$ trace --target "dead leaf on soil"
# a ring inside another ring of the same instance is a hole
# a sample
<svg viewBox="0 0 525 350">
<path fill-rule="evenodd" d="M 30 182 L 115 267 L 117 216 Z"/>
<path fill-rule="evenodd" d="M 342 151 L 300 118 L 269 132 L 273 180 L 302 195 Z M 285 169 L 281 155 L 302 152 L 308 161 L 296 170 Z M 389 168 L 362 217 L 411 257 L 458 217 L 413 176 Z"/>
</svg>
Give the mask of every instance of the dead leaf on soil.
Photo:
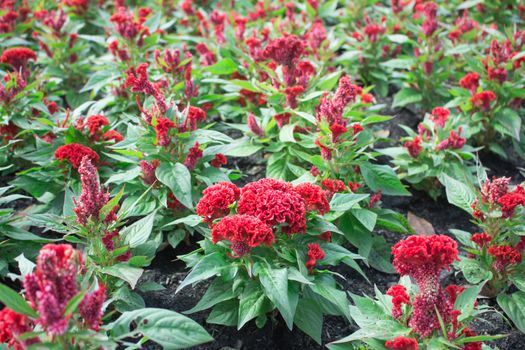
<svg viewBox="0 0 525 350">
<path fill-rule="evenodd" d="M 435 231 L 431 223 L 409 211 L 407 217 L 407 219 L 410 225 L 414 230 L 416 234 L 425 235 L 431 235 L 435 234 Z"/>
</svg>

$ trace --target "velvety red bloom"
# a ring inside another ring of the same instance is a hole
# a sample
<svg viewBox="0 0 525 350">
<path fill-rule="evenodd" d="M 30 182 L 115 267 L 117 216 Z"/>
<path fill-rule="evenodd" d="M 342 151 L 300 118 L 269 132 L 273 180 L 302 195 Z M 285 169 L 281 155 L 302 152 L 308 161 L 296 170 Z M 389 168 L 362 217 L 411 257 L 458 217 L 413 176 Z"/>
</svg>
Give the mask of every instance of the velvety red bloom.
<svg viewBox="0 0 525 350">
<path fill-rule="evenodd" d="M 297 99 L 297 95 L 298 96 L 304 92 L 304 87 L 300 85 L 295 85 L 297 86 L 287 87 L 284 91 L 286 97 L 286 101 L 289 107 L 292 108 L 296 108 L 298 103 Z"/>
<path fill-rule="evenodd" d="M 328 99 L 326 96 L 322 98 L 319 105 L 316 109 L 316 118 L 320 121 L 323 119 L 327 121 L 330 125 L 336 122 L 346 126 L 346 122 L 343 118 L 343 111 L 349 103 L 355 101 L 356 97 L 359 93 L 359 87 L 353 84 L 348 76 L 344 76 L 340 78 L 338 88 L 332 98 Z"/>
<path fill-rule="evenodd" d="M 484 111 L 486 112 L 486 111 L 490 110 L 491 106 L 490 107 L 491 102 L 495 100 L 496 96 L 494 92 L 490 91 L 483 91 L 479 93 L 478 93 L 471 98 L 470 100 L 473 106 L 480 108 Z"/>
<path fill-rule="evenodd" d="M 197 164 L 198 160 L 203 157 L 203 153 L 198 142 L 196 142 L 189 150 L 185 160 L 184 164 L 190 171 L 194 169 Z"/>
<path fill-rule="evenodd" d="M 245 214 L 255 216 L 270 226 L 285 225 L 281 227 L 283 232 L 290 234 L 299 233 L 304 233 L 306 229 L 306 210 L 304 201 L 299 194 L 295 192 L 292 185 L 283 181 L 265 178 L 258 181 L 247 184 L 242 188 L 237 210 L 238 214 Z"/>
<path fill-rule="evenodd" d="M 412 338 L 408 338 L 401 336 L 399 336 L 393 340 L 389 340 L 385 343 L 385 347 L 388 349 L 397 350 L 419 350 L 418 341 Z"/>
<path fill-rule="evenodd" d="M 225 240 L 231 242 L 231 248 L 236 257 L 240 257 L 249 253 L 251 249 L 263 244 L 270 246 L 274 240 L 274 235 L 271 228 L 267 226 L 264 222 L 253 216 L 247 215 L 234 215 L 222 218 L 212 229 L 212 242 L 215 244 L 220 241 Z"/>
<path fill-rule="evenodd" d="M 481 193 L 483 201 L 487 203 L 493 204 L 497 203 L 499 199 L 503 196 L 508 193 L 509 188 L 508 187 L 512 178 L 507 177 L 503 177 L 499 178 L 493 177 L 492 181 L 488 180 L 484 182 L 481 188 Z"/>
<path fill-rule="evenodd" d="M 311 243 L 307 245 L 308 249 L 307 256 L 308 258 L 305 264 L 310 274 L 311 272 L 312 274 L 314 268 L 319 260 L 321 260 L 325 258 L 325 254 L 324 252 L 317 243 Z"/>
<path fill-rule="evenodd" d="M 483 346 L 482 347 L 483 342 L 472 342 L 468 343 L 464 343 L 463 348 L 463 350 L 482 350 Z M 474 337 L 478 335 L 478 334 L 467 327 L 463 329 L 462 334 L 466 337 Z"/>
<path fill-rule="evenodd" d="M 407 150 L 411 157 L 416 158 L 417 158 L 423 149 L 422 145 L 421 147 L 422 140 L 421 136 L 417 135 L 413 140 L 405 141 L 404 146 Z"/>
<path fill-rule="evenodd" d="M 348 181 L 348 188 L 349 188 L 351 192 L 355 193 L 359 188 L 363 187 L 363 184 L 355 182 L 355 183 L 350 181 L 349 183 Z"/>
<path fill-rule="evenodd" d="M 339 180 L 329 179 L 324 179 L 321 181 L 321 185 L 328 191 L 332 193 L 345 192 L 347 188 L 346 187 L 343 181 Z"/>
<path fill-rule="evenodd" d="M 7 125 L 4 125 L 0 126 L 0 135 L 2 135 L 4 140 L 7 141 L 13 140 L 15 138 L 19 131 L 19 129 L 14 123 L 10 121 Z"/>
<path fill-rule="evenodd" d="M 142 179 L 145 185 L 149 186 L 153 184 L 157 180 L 156 175 L 155 173 L 157 168 L 160 164 L 160 160 L 153 160 L 150 162 L 143 160 L 139 162 L 142 173 Z"/>
<path fill-rule="evenodd" d="M 330 242 L 331 240 L 331 232 L 329 231 L 327 231 L 317 236 L 320 239 L 326 242 Z"/>
<path fill-rule="evenodd" d="M 488 248 L 487 252 L 495 258 L 493 265 L 494 269 L 501 272 L 504 271 L 507 267 L 521 263 L 522 259 L 521 252 L 517 250 L 513 247 L 503 245 L 501 246 L 493 246 Z"/>
<path fill-rule="evenodd" d="M 322 215 L 330 211 L 330 206 L 327 199 L 327 193 L 322 189 L 318 186 L 310 183 L 303 183 L 295 186 L 295 190 L 304 200 L 307 211 L 316 211 Z"/>
<path fill-rule="evenodd" d="M 525 190 L 522 186 L 518 185 L 515 190 L 504 195 L 498 200 L 498 204 L 500 204 L 502 208 L 502 213 L 503 217 L 508 218 L 512 217 L 514 213 L 516 207 L 520 205 L 525 207 Z"/>
<path fill-rule="evenodd" d="M 279 128 L 283 127 L 285 125 L 289 124 L 290 119 L 291 117 L 291 113 L 287 112 L 282 113 L 278 114 L 277 114 L 273 116 L 273 119 L 275 119 L 277 123 Z"/>
<path fill-rule="evenodd" d="M 461 125 L 458 129 L 458 133 L 457 133 L 453 130 L 450 131 L 450 137 L 440 142 L 437 147 L 437 150 L 452 149 L 460 149 L 465 145 L 466 141 L 466 139 L 460 136 L 462 131 Z"/>
<path fill-rule="evenodd" d="M 422 25 L 422 30 L 424 34 L 427 38 L 431 36 L 436 31 L 438 27 L 438 23 L 436 18 L 437 12 L 437 6 L 435 3 L 431 2 L 427 2 L 424 6 L 424 12 L 426 17 Z"/>
<path fill-rule="evenodd" d="M 392 316 L 396 319 L 400 318 L 403 314 L 402 305 L 410 305 L 410 298 L 406 291 L 406 287 L 398 284 L 393 286 L 389 288 L 386 294 L 392 297 L 392 306 L 393 304 L 392 312 Z"/>
<path fill-rule="evenodd" d="M 430 117 L 430 121 L 431 119 L 438 127 L 443 128 L 450 114 L 450 112 L 447 108 L 441 107 L 437 107 L 432 110 Z"/>
<path fill-rule="evenodd" d="M 0 343 L 7 343 L 7 346 L 16 350 L 24 350 L 29 346 L 38 342 L 37 339 L 18 340 L 17 338 L 25 333 L 31 332 L 33 328 L 32 322 L 25 315 L 19 314 L 6 307 L 0 311 Z"/>
<path fill-rule="evenodd" d="M 109 125 L 109 120 L 105 117 L 101 115 L 93 115 L 87 118 L 86 124 L 88 128 L 90 136 L 91 138 L 95 137 L 98 131 L 103 127 L 107 125 Z"/>
<path fill-rule="evenodd" d="M 82 190 L 81 194 L 77 200 L 73 199 L 76 206 L 74 210 L 77 216 L 77 222 L 82 225 L 86 225 L 89 219 L 96 221 L 100 219 L 99 217 L 100 211 L 109 200 L 110 196 L 108 192 L 103 191 L 99 184 L 97 170 L 93 165 L 91 161 L 88 157 L 84 157 L 78 170 L 82 184 Z"/>
<path fill-rule="evenodd" d="M 508 77 L 508 72 L 505 68 L 501 67 L 488 67 L 487 71 L 488 75 L 488 79 L 491 80 L 499 82 L 500 84 L 506 81 Z"/>
<path fill-rule="evenodd" d="M 68 303 L 78 292 L 78 288 L 76 279 L 78 272 L 82 265 L 82 260 L 81 255 L 68 244 L 47 244 L 41 248 L 37 261 L 35 272 L 26 275 L 24 279 L 24 287 L 26 291 L 25 295 L 31 306 L 38 311 L 39 317 L 37 321 L 43 328 L 44 330 L 52 335 L 61 335 L 66 331 L 68 322 L 68 316 L 64 314 L 65 308 Z"/>
<path fill-rule="evenodd" d="M 109 21 L 115 24 L 115 28 L 118 33 L 124 38 L 130 40 L 134 39 L 139 36 L 139 41 L 137 42 L 141 47 L 143 36 L 149 34 L 149 30 L 140 23 L 140 21 L 137 21 L 136 22 L 132 12 L 124 7 L 119 7 L 118 12 L 114 14 L 110 17 Z"/>
<path fill-rule="evenodd" d="M 13 67 L 15 71 L 19 71 L 25 69 L 29 60 L 36 60 L 37 56 L 35 52 L 29 48 L 19 47 L 15 47 L 13 48 L 9 48 L 4 51 L 0 57 L 0 62 L 3 63 L 8 64 Z"/>
<path fill-rule="evenodd" d="M 270 42 L 267 46 L 264 51 L 264 55 L 267 59 L 271 59 L 281 65 L 286 66 L 291 66 L 296 63 L 304 51 L 305 47 L 304 41 L 298 37 L 294 35 L 289 35 L 277 39 Z"/>
<path fill-rule="evenodd" d="M 318 138 L 315 142 L 314 141 L 315 145 L 319 147 L 321 152 L 321 155 L 323 159 L 328 161 L 332 159 L 332 150 L 328 147 L 322 144 L 320 140 L 320 138 Z"/>
<path fill-rule="evenodd" d="M 320 175 L 319 170 L 316 166 L 312 166 L 310 170 L 310 172 L 312 175 L 312 176 L 316 177 Z"/>
<path fill-rule="evenodd" d="M 97 290 L 85 296 L 79 306 L 79 312 L 85 324 L 92 330 L 99 331 L 101 322 L 102 322 L 103 311 L 102 307 L 106 299 L 106 288 L 104 284 L 100 283 Z"/>
<path fill-rule="evenodd" d="M 120 142 L 124 139 L 122 135 L 118 132 L 115 130 L 110 130 L 108 131 L 102 135 L 102 139 L 105 141 L 109 141 L 112 140 L 116 143 Z"/>
<path fill-rule="evenodd" d="M 263 129 L 259 126 L 255 118 L 255 116 L 251 113 L 248 115 L 247 124 L 251 132 L 256 136 L 262 136 L 265 134 L 264 133 Z"/>
<path fill-rule="evenodd" d="M 386 29 L 384 26 L 377 24 L 373 23 L 369 23 L 365 26 L 364 30 L 364 34 L 368 37 L 369 41 L 373 43 L 377 41 L 377 39 L 380 35 L 385 33 Z"/>
<path fill-rule="evenodd" d="M 220 153 L 215 155 L 214 159 L 210 161 L 210 165 L 216 168 L 220 168 L 222 166 L 227 164 L 227 157 L 223 154 Z"/>
<path fill-rule="evenodd" d="M 348 130 L 346 127 L 346 126 L 336 123 L 335 123 L 330 126 L 330 130 L 332 133 L 332 142 L 337 142 L 340 136 L 348 131 Z"/>
<path fill-rule="evenodd" d="M 155 103 L 158 109 L 162 114 L 166 112 L 167 108 L 166 101 L 164 95 L 159 91 L 158 87 L 153 84 L 149 79 L 147 71 L 148 65 L 147 63 L 142 63 L 136 68 L 131 68 L 127 71 L 127 75 L 124 87 L 131 87 L 131 91 L 137 93 L 143 93 L 147 95 L 151 96 L 155 99 Z"/>
<path fill-rule="evenodd" d="M 361 102 L 366 104 L 373 103 L 374 101 L 374 96 L 372 94 L 366 93 L 365 94 L 361 94 Z"/>
<path fill-rule="evenodd" d="M 0 83 L 0 102 L 6 105 L 10 103 L 27 85 L 27 83 L 22 75 L 17 72 L 13 72 L 5 75 L 3 79 L 5 85 Z"/>
<path fill-rule="evenodd" d="M 206 113 L 205 111 L 198 107 L 190 106 L 188 110 L 188 113 L 186 119 L 186 129 L 193 131 L 197 129 L 197 122 L 204 122 L 206 119 Z"/>
<path fill-rule="evenodd" d="M 306 88 L 308 84 L 310 79 L 316 72 L 314 65 L 311 62 L 307 61 L 300 61 L 297 67 L 298 71 L 296 72 L 297 74 L 297 83 L 305 88 Z"/>
<path fill-rule="evenodd" d="M 228 182 L 220 182 L 207 188 L 203 192 L 203 196 L 198 203 L 196 207 L 196 214 L 203 217 L 206 222 L 211 223 L 218 218 L 228 215 L 230 211 L 229 206 L 239 199 L 240 193 L 240 189 L 233 184 Z"/>
<path fill-rule="evenodd" d="M 476 233 L 472 235 L 471 240 L 473 242 L 477 244 L 480 248 L 484 246 L 488 246 L 490 243 L 492 239 L 493 238 L 489 235 L 485 233 Z"/>
<path fill-rule="evenodd" d="M 465 290 L 465 287 L 452 284 L 447 286 L 444 290 L 445 294 L 447 294 L 448 300 L 448 301 L 453 308 L 458 296 Z"/>
<path fill-rule="evenodd" d="M 477 89 L 479 86 L 479 74 L 475 73 L 472 72 L 467 74 L 462 78 L 461 78 L 459 82 L 460 86 L 464 88 L 469 90 L 473 95 L 475 94 Z"/>
<path fill-rule="evenodd" d="M 369 208 L 374 208 L 377 203 L 381 200 L 382 195 L 381 191 L 376 192 L 378 193 L 373 194 L 370 198 L 369 204 Z"/>
<path fill-rule="evenodd" d="M 77 169 L 80 165 L 84 157 L 89 158 L 93 163 L 97 163 L 100 159 L 97 153 L 90 148 L 86 146 L 80 144 L 74 143 L 61 146 L 55 151 L 55 159 L 60 160 L 66 160 L 70 163 L 73 168 Z"/>
<path fill-rule="evenodd" d="M 157 132 L 156 138 L 157 144 L 160 146 L 167 146 L 170 144 L 171 140 L 169 136 L 170 129 L 172 129 L 176 127 L 176 125 L 173 121 L 168 118 L 162 117 L 161 117 L 157 119 L 157 123 L 155 126 L 156 134 Z"/>
</svg>

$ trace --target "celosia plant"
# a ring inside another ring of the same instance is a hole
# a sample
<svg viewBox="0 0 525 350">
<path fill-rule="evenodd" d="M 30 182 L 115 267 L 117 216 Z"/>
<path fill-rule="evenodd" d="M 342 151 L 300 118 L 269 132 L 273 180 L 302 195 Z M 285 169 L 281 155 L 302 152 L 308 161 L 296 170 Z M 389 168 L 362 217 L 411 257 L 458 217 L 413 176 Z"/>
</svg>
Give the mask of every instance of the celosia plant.
<svg viewBox="0 0 525 350">
<path fill-rule="evenodd" d="M 458 259 L 457 242 L 445 235 L 432 235 L 430 236 L 412 236 L 397 243 L 392 249 L 394 258 L 393 263 L 396 270 L 403 277 L 399 283 L 389 288 L 385 296 L 376 287 L 376 299 L 352 295 L 355 306 L 350 307 L 351 313 L 360 328 L 357 332 L 329 345 L 329 349 L 343 349 L 345 344 L 367 344 L 367 349 L 412 350 L 436 348 L 455 348 L 468 350 L 481 349 L 483 340 L 490 340 L 497 337 L 478 335 L 468 327 L 470 322 L 483 313 L 484 307 L 477 304 L 476 299 L 481 286 L 467 288 L 451 284 L 444 289 L 440 282 L 441 271 L 449 269 L 451 264 Z"/>
<path fill-rule="evenodd" d="M 320 343 L 323 314 L 334 312 L 348 318 L 348 302 L 344 292 L 339 289 L 332 273 L 322 266 L 333 266 L 342 262 L 360 271 L 354 260 L 360 257 L 331 242 L 331 234 L 341 234 L 323 216 L 330 212 L 329 193 L 318 186 L 310 183 L 291 184 L 280 180 L 263 179 L 238 188 L 231 183 L 221 182 L 206 189 L 196 208 L 197 214 L 201 216 L 211 231 L 200 244 L 201 248 L 194 252 L 181 257 L 192 269 L 178 289 L 214 277 L 213 281 L 200 302 L 188 312 L 192 313 L 206 309 L 212 308 L 207 322 L 242 327 L 248 322 L 254 320 L 258 327 L 263 327 L 268 318 L 277 316 L 272 311 L 277 310 L 291 330 L 294 324 Z"/>
<path fill-rule="evenodd" d="M 467 136 L 464 129 L 468 127 L 462 123 L 460 117 L 444 107 L 436 107 L 429 113 L 425 115 L 424 120 L 417 126 L 417 132 L 403 125 L 400 126 L 407 132 L 408 136 L 401 139 L 402 146 L 379 149 L 378 151 L 391 157 L 400 177 L 412 185 L 415 189 L 423 190 L 435 199 L 443 193 L 439 179 L 445 174 L 457 179 L 473 180 L 472 173 L 475 173 L 475 152 L 479 150 L 467 144 Z"/>
<path fill-rule="evenodd" d="M 472 283 L 487 281 L 483 294 L 492 298 L 497 297 L 498 303 L 519 328 L 523 330 L 523 316 L 513 306 L 525 300 L 525 289 L 523 283 L 523 273 L 525 266 L 523 259 L 525 248 L 525 239 L 522 234 L 523 226 L 525 219 L 525 191 L 523 184 L 514 186 L 510 183 L 511 179 L 507 177 L 489 179 L 485 178 L 477 193 L 465 186 L 465 190 L 471 202 L 460 206 L 453 196 L 451 202 L 468 211 L 472 216 L 472 220 L 478 227 L 479 231 L 472 234 L 468 232 L 457 230 L 451 230 L 463 244 L 469 255 L 462 258 L 459 267 L 468 281 Z M 513 286 L 519 290 L 513 293 Z M 453 190 L 453 182 L 448 187 Z"/>
<path fill-rule="evenodd" d="M 81 253 L 68 244 L 49 244 L 42 247 L 39 254 L 35 271 L 24 276 L 24 295 L 20 296 L 5 285 L 0 285 L 0 300 L 6 305 L 0 312 L 0 342 L 16 350 L 23 350 L 42 346 L 47 347 L 52 346 L 63 349 L 113 349 L 124 342 L 128 342 L 123 338 L 149 332 L 141 329 L 145 326 L 138 325 L 135 331 L 130 331 L 129 314 L 125 313 L 108 328 L 102 325 L 106 300 L 106 286 L 101 283 L 91 283 Z M 199 344 L 212 339 L 205 330 L 194 322 L 172 311 L 145 308 L 141 310 L 141 317 L 148 317 L 148 329 L 153 332 L 148 337 L 162 345 L 166 343 L 182 348 Z M 159 318 L 165 326 L 167 320 L 177 320 L 177 324 L 173 324 L 173 330 L 170 336 L 158 337 Z M 191 339 L 181 340 L 181 333 L 188 335 L 184 327 L 191 328 Z"/>
</svg>

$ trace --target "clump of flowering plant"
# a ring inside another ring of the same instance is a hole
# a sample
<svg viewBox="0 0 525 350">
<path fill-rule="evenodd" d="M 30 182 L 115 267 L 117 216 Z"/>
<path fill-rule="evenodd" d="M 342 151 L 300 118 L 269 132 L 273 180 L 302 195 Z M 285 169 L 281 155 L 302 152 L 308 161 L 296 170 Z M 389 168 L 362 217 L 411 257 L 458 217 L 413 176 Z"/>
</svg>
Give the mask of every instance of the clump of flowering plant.
<svg viewBox="0 0 525 350">
<path fill-rule="evenodd" d="M 484 312 L 484 307 L 477 304 L 476 299 L 481 285 L 468 288 L 451 284 L 444 288 L 440 284 L 440 276 L 442 271 L 450 268 L 451 263 L 458 259 L 457 243 L 452 239 L 443 235 L 433 235 L 429 236 L 412 236 L 397 243 L 392 249 L 394 257 L 393 265 L 398 273 L 404 276 L 399 283 L 389 288 L 385 296 L 376 287 L 376 299 L 352 295 L 355 306 L 350 307 L 352 316 L 361 329 L 347 337 L 330 344 L 329 349 L 340 349 L 343 344 L 367 344 L 367 348 L 374 349 L 412 350 L 434 348 L 481 349 L 483 340 L 492 340 L 498 336 L 480 336 L 469 328 L 470 322 Z"/>
<path fill-rule="evenodd" d="M 213 281 L 200 302 L 188 312 L 195 312 L 212 308 L 207 322 L 228 325 L 234 325 L 240 328 L 253 319 L 259 328 L 265 324 L 269 316 L 273 318 L 279 313 L 290 329 L 295 325 L 320 343 L 323 314 L 336 314 L 348 317 L 348 302 L 344 292 L 338 288 L 332 272 L 321 267 L 344 263 L 360 271 L 354 260 L 360 257 L 331 242 L 331 234 L 340 234 L 338 230 L 322 217 L 331 211 L 328 192 L 311 183 L 302 183 L 295 185 L 283 181 L 266 178 L 239 188 L 232 184 L 224 182 L 216 184 L 206 189 L 196 208 L 197 214 L 201 216 L 211 231 L 205 230 L 205 239 L 200 242 L 201 249 L 181 257 L 192 269 L 178 289 L 214 277 Z"/>
<path fill-rule="evenodd" d="M 523 283 L 523 272 L 525 268 L 523 257 L 525 250 L 525 240 L 522 233 L 525 220 L 525 191 L 523 184 L 514 186 L 510 185 L 511 179 L 506 177 L 490 179 L 485 178 L 479 190 L 474 191 L 465 186 L 465 196 L 470 200 L 462 205 L 455 197 L 448 198 L 452 203 L 469 212 L 472 216 L 472 220 L 478 226 L 479 231 L 473 234 L 464 231 L 456 230 L 452 231 L 463 244 L 468 253 L 467 257 L 462 257 L 459 267 L 467 280 L 472 283 L 487 281 L 483 294 L 489 297 L 496 297 L 499 304 L 516 325 L 523 330 L 523 317 L 512 306 L 525 300 L 525 289 Z M 451 181 L 448 186 L 451 191 L 456 188 Z M 519 290 L 513 293 L 513 286 Z"/>
<path fill-rule="evenodd" d="M 464 130 L 467 126 L 462 123 L 460 116 L 443 107 L 436 107 L 430 113 L 426 114 L 422 122 L 418 125 L 417 132 L 401 124 L 401 126 L 409 136 L 400 139 L 402 146 L 379 149 L 378 151 L 392 158 L 392 162 L 397 168 L 399 176 L 417 189 L 424 190 L 435 199 L 443 193 L 439 180 L 444 174 L 456 178 L 468 180 L 473 179 L 472 174 L 476 169 L 474 162 L 475 158 L 475 153 L 480 148 L 474 148 L 467 144 L 467 135 L 470 129 Z"/>
<path fill-rule="evenodd" d="M 0 312 L 0 342 L 16 350 L 54 346 L 63 349 L 113 349 L 127 341 L 125 338 L 142 333 L 147 334 L 142 323 L 138 323 L 136 331 L 130 331 L 129 313 L 125 313 L 109 327 L 102 325 L 107 296 L 104 283 L 90 282 L 81 253 L 68 244 L 49 244 L 41 247 L 35 270 L 24 277 L 24 292 L 23 297 L 4 285 L 0 285 L 0 300 L 6 305 Z M 145 308 L 141 310 L 141 317 L 148 317 L 148 329 L 153 333 L 148 335 L 151 340 L 159 343 L 168 342 L 175 344 L 180 348 L 192 346 L 211 340 L 205 330 L 194 322 L 172 311 Z M 177 320 L 177 324 L 173 324 L 173 333 L 167 337 L 158 337 L 159 318 L 164 322 Z M 192 340 L 176 340 L 188 330 L 181 331 L 176 328 L 190 327 Z"/>
</svg>

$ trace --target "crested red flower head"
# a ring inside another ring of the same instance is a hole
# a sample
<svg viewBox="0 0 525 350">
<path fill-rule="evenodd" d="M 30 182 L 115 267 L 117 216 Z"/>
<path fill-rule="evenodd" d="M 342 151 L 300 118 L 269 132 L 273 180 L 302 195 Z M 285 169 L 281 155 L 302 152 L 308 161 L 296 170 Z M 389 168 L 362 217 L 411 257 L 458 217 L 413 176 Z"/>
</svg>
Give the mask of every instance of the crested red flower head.
<svg viewBox="0 0 525 350">
<path fill-rule="evenodd" d="M 105 141 L 110 141 L 112 140 L 116 143 L 121 142 L 124 138 L 118 131 L 114 130 L 109 130 L 102 135 L 102 139 Z"/>
<path fill-rule="evenodd" d="M 443 128 L 450 114 L 450 112 L 447 108 L 441 107 L 437 107 L 433 109 L 431 113 L 430 118 L 438 127 Z"/>
<path fill-rule="evenodd" d="M 437 150 L 454 149 L 460 149 L 464 146 L 466 142 L 465 138 L 461 137 L 462 127 L 460 126 L 457 133 L 453 130 L 450 131 L 450 136 L 446 139 L 440 142 L 437 147 Z"/>
<path fill-rule="evenodd" d="M 319 260 L 321 260 L 325 258 L 325 254 L 323 250 L 321 249 L 319 244 L 315 243 L 311 243 L 307 245 L 308 249 L 307 255 L 308 259 L 305 264 L 310 274 L 311 272 L 312 274 L 314 268 Z"/>
<path fill-rule="evenodd" d="M 462 78 L 461 78 L 459 82 L 460 86 L 464 88 L 469 90 L 473 96 L 476 92 L 479 85 L 479 74 L 473 72 L 467 74 Z"/>
<path fill-rule="evenodd" d="M 100 158 L 97 153 L 90 148 L 86 146 L 80 144 L 74 143 L 61 146 L 55 151 L 55 159 L 60 160 L 66 160 L 70 163 L 73 168 L 77 169 L 81 165 L 82 159 L 86 157 L 90 159 L 93 163 L 97 163 Z"/>
<path fill-rule="evenodd" d="M 251 112 L 248 116 L 247 120 L 247 124 L 251 132 L 256 136 L 262 136 L 264 135 L 264 131 L 263 130 L 258 124 L 256 120 L 254 115 Z"/>
<path fill-rule="evenodd" d="M 347 189 L 343 181 L 335 179 L 322 179 L 321 184 L 328 192 L 332 193 L 345 192 Z"/>
<path fill-rule="evenodd" d="M 393 340 L 389 340 L 385 343 L 385 347 L 388 349 L 395 350 L 419 350 L 418 341 L 412 338 L 408 338 L 401 336 L 399 336 Z"/>
<path fill-rule="evenodd" d="M 287 105 L 291 108 L 296 108 L 298 104 L 297 97 L 302 94 L 305 90 L 303 86 L 299 85 L 294 85 L 296 86 L 287 87 L 284 91 L 286 98 Z"/>
<path fill-rule="evenodd" d="M 444 290 L 445 294 L 447 295 L 447 299 L 450 305 L 452 306 L 454 305 L 456 301 L 458 296 L 465 290 L 465 287 L 452 284 L 447 286 Z"/>
<path fill-rule="evenodd" d="M 214 159 L 210 161 L 210 165 L 216 168 L 220 168 L 222 166 L 227 164 L 227 157 L 223 154 L 219 153 L 215 155 Z"/>
<path fill-rule="evenodd" d="M 242 214 L 251 215 L 257 217 L 271 227 L 281 225 L 282 231 L 289 234 L 298 233 L 304 233 L 306 229 L 306 210 L 303 198 L 296 192 L 291 184 L 283 181 L 265 178 L 258 181 L 247 184 L 242 188 L 240 198 L 238 202 L 237 213 Z"/>
<path fill-rule="evenodd" d="M 392 312 L 392 316 L 396 319 L 400 318 L 403 314 L 402 305 L 410 305 L 410 298 L 406 291 L 406 287 L 398 284 L 393 286 L 389 288 L 386 294 L 392 297 L 392 306 L 393 304 Z"/>
<path fill-rule="evenodd" d="M 33 344 L 38 343 L 37 339 L 29 339 L 23 340 L 19 339 L 20 336 L 33 330 L 33 325 L 30 319 L 25 316 L 26 315 L 19 314 L 6 307 L 0 311 L 0 343 L 6 343 L 9 348 L 13 348 L 15 350 L 23 350 Z"/>
<path fill-rule="evenodd" d="M 97 136 L 97 132 L 102 128 L 107 125 L 109 125 L 109 120 L 105 117 L 102 115 L 96 114 L 98 115 L 93 115 L 87 118 L 86 124 L 88 128 L 90 136 L 90 137 L 94 138 Z"/>
<path fill-rule="evenodd" d="M 463 347 L 463 350 L 482 350 L 483 346 L 482 342 L 468 342 L 470 343 L 465 343 Z M 461 332 L 463 336 L 468 337 L 474 337 L 478 335 L 478 334 L 467 327 L 465 327 Z"/>
<path fill-rule="evenodd" d="M 492 237 L 489 235 L 485 233 L 476 233 L 472 235 L 471 240 L 473 242 L 479 246 L 480 248 L 486 246 L 488 246 L 492 240 Z"/>
<path fill-rule="evenodd" d="M 413 140 L 405 141 L 404 146 L 407 150 L 411 157 L 416 158 L 417 158 L 423 149 L 422 145 L 421 147 L 422 140 L 421 136 L 417 135 Z"/>
<path fill-rule="evenodd" d="M 494 269 L 501 272 L 506 270 L 509 267 L 521 263 L 522 259 L 521 252 L 514 248 L 506 245 L 500 246 L 493 246 L 488 248 L 487 252 L 495 258 L 493 265 Z"/>
<path fill-rule="evenodd" d="M 199 159 L 203 157 L 203 153 L 198 142 L 196 142 L 189 150 L 185 160 L 184 164 L 189 170 L 193 170 L 196 166 Z"/>
<path fill-rule="evenodd" d="M 294 35 L 288 35 L 274 40 L 270 42 L 264 50 L 264 55 L 267 59 L 271 59 L 281 65 L 286 66 L 291 66 L 297 63 L 298 60 L 303 53 L 305 48 L 305 44 L 303 40 L 298 37 Z"/>
<path fill-rule="evenodd" d="M 282 113 L 278 114 L 277 114 L 273 116 L 273 118 L 277 123 L 279 128 L 283 127 L 285 125 L 289 124 L 291 116 L 291 113 L 287 112 Z"/>
<path fill-rule="evenodd" d="M 332 142 L 334 142 L 334 143 L 338 141 L 340 136 L 347 132 L 348 130 L 346 126 L 336 123 L 335 123 L 330 126 L 330 130 L 332 133 Z"/>
<path fill-rule="evenodd" d="M 155 125 L 155 129 L 157 134 L 156 136 L 157 144 L 160 146 L 164 146 L 164 147 L 169 145 L 171 140 L 169 136 L 170 129 L 172 129 L 176 127 L 176 125 L 173 121 L 168 118 L 162 117 L 161 117 L 157 119 L 157 124 Z"/>
<path fill-rule="evenodd" d="M 327 199 L 327 193 L 322 189 L 318 186 L 311 183 L 303 183 L 298 185 L 294 188 L 297 193 L 302 197 L 305 203 L 307 211 L 317 211 L 321 215 L 325 214 L 330 211 L 330 206 Z"/>
<path fill-rule="evenodd" d="M 29 48 L 19 47 L 10 48 L 5 50 L 0 57 L 0 62 L 7 64 L 13 67 L 15 71 L 19 71 L 25 69 L 29 60 L 36 60 L 37 56 L 35 52 Z"/>
<path fill-rule="evenodd" d="M 143 160 L 139 162 L 142 173 L 142 179 L 145 185 L 149 186 L 153 184 L 157 180 L 156 175 L 155 173 L 157 168 L 160 164 L 160 160 L 153 160 L 150 162 Z"/>
<path fill-rule="evenodd" d="M 320 137 L 314 142 L 316 146 L 318 146 L 321 152 L 321 155 L 324 160 L 331 160 L 332 158 L 332 152 L 331 148 L 328 147 L 321 143 L 321 139 Z"/>
<path fill-rule="evenodd" d="M 517 206 L 525 206 L 525 189 L 519 184 L 513 191 L 505 194 L 498 199 L 498 204 L 500 204 L 502 208 L 502 213 L 503 217 L 508 218 L 512 217 L 514 213 Z"/>
<path fill-rule="evenodd" d="M 483 111 L 489 111 L 491 107 L 491 102 L 495 100 L 496 96 L 494 92 L 490 91 L 482 91 L 482 92 L 476 94 L 476 95 L 472 96 L 470 100 L 473 106 L 479 108 Z"/>
<path fill-rule="evenodd" d="M 239 199 L 240 193 L 240 189 L 232 183 L 226 182 L 220 182 L 207 188 L 203 192 L 203 196 L 198 203 L 196 207 L 196 214 L 203 217 L 206 222 L 210 224 L 216 219 L 228 215 L 230 211 L 229 206 Z"/>
<path fill-rule="evenodd" d="M 215 244 L 220 241 L 225 240 L 231 242 L 231 248 L 236 257 L 240 257 L 249 253 L 251 249 L 264 244 L 270 246 L 274 240 L 274 235 L 271 228 L 267 226 L 264 222 L 254 216 L 246 215 L 234 215 L 222 218 L 212 229 L 212 242 Z"/>
<path fill-rule="evenodd" d="M 512 178 L 506 177 L 501 177 L 499 178 L 493 177 L 492 180 L 488 180 L 484 182 L 481 188 L 481 193 L 483 201 L 490 204 L 496 204 L 501 197 L 508 193 L 509 189 L 508 187 Z"/>
<path fill-rule="evenodd" d="M 188 110 L 188 113 L 186 119 L 186 129 L 192 131 L 196 130 L 197 128 L 197 122 L 204 122 L 206 119 L 206 112 L 202 109 L 198 107 L 190 106 Z"/>
<path fill-rule="evenodd" d="M 103 312 L 103 305 L 106 299 L 106 288 L 104 284 L 100 283 L 97 290 L 91 293 L 87 294 L 82 301 L 79 306 L 79 310 L 80 314 L 83 319 L 85 325 L 92 330 L 99 331 L 102 320 Z"/>
</svg>

